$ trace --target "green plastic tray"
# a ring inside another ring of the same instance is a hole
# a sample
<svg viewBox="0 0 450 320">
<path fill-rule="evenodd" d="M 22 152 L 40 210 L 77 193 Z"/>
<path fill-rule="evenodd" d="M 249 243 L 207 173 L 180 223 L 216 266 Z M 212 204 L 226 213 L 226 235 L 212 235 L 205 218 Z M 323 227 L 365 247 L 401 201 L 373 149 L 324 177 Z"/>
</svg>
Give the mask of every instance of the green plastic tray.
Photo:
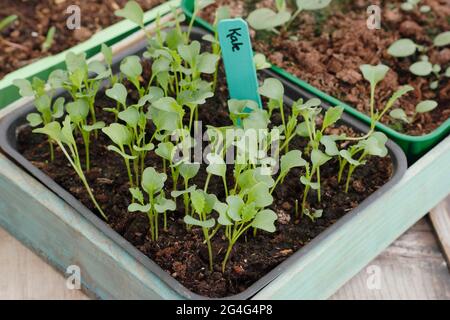
<svg viewBox="0 0 450 320">
<path fill-rule="evenodd" d="M 376 128 L 386 134 L 398 144 L 405 152 L 410 163 L 414 162 L 439 142 L 445 138 L 450 132 L 450 119 L 447 119 L 444 123 L 432 132 L 422 136 L 413 136 L 400 133 L 381 123 L 377 123 Z M 332 105 L 339 105 L 344 107 L 345 111 L 364 122 L 370 125 L 370 117 L 360 112 L 356 109 L 348 105 L 318 89 L 279 67 L 273 66 L 270 68 L 278 74 L 284 77 L 293 83 L 310 92 Z M 194 5 L 194 0 L 182 0 L 181 7 L 187 17 L 192 20 Z M 197 25 L 202 27 L 213 32 L 213 27 L 203 19 L 196 17 L 195 21 Z"/>
<path fill-rule="evenodd" d="M 86 52 L 88 59 L 100 51 L 101 44 L 104 43 L 110 46 L 116 43 L 137 30 L 138 28 L 135 24 L 127 20 L 123 20 L 115 24 L 102 30 L 94 35 L 88 40 L 64 51 L 58 54 L 41 59 L 36 62 L 8 74 L 0 81 L 0 109 L 20 98 L 17 88 L 12 84 L 15 79 L 30 79 L 36 76 L 46 80 L 48 76 L 53 70 L 64 68 L 64 64 L 65 56 L 68 51 L 79 52 Z M 144 16 L 144 23 L 148 24 L 153 21 L 158 15 L 164 15 L 170 11 L 172 7 L 178 7 L 181 0 L 170 0 L 146 12 Z"/>
</svg>

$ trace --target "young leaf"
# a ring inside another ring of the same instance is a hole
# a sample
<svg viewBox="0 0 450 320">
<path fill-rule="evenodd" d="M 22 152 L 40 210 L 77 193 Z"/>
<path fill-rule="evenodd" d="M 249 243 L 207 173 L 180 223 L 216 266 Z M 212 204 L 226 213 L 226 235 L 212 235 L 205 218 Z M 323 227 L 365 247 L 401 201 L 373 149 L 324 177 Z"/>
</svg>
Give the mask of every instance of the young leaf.
<svg viewBox="0 0 450 320">
<path fill-rule="evenodd" d="M 436 36 L 433 42 L 435 46 L 439 47 L 444 46 L 446 46 L 450 44 L 450 31 L 446 31 L 446 32 L 441 33 Z"/>
<path fill-rule="evenodd" d="M 364 77 L 371 85 L 372 86 L 376 86 L 376 84 L 384 79 L 386 75 L 389 70 L 389 67 L 385 66 L 386 65 L 381 64 L 374 66 L 366 64 L 360 66 L 360 69 Z"/>
<path fill-rule="evenodd" d="M 119 119 L 124 121 L 129 127 L 133 128 L 137 127 L 138 124 L 140 119 L 140 114 L 138 110 L 134 107 L 133 106 L 129 107 L 125 110 L 117 114 Z"/>
<path fill-rule="evenodd" d="M 438 103 L 436 101 L 432 100 L 427 100 L 419 102 L 416 107 L 416 112 L 419 113 L 423 113 L 431 111 L 437 107 L 438 105 Z"/>
<path fill-rule="evenodd" d="M 263 84 L 259 89 L 259 93 L 265 97 L 278 101 L 279 101 L 283 100 L 284 94 L 284 88 L 282 84 L 278 79 L 272 78 L 267 78 L 269 79 L 265 79 Z"/>
<path fill-rule="evenodd" d="M 84 99 L 79 99 L 72 102 L 71 102 L 66 105 L 66 109 L 70 117 L 73 122 L 78 124 L 85 120 L 87 116 L 89 113 L 89 106 L 86 100 Z"/>
<path fill-rule="evenodd" d="M 25 79 L 15 79 L 13 82 L 14 85 L 19 88 L 19 94 L 23 97 L 30 97 L 35 95 L 33 94 L 35 94 L 31 84 L 30 81 L 29 81 Z"/>
<path fill-rule="evenodd" d="M 129 190 L 132 195 L 132 197 L 140 203 L 143 203 L 144 201 L 144 197 L 141 190 L 138 188 L 130 188 Z"/>
<path fill-rule="evenodd" d="M 409 71 L 410 69 L 410 72 L 418 76 L 428 76 L 433 70 L 433 65 L 428 61 L 418 61 L 410 66 Z"/>
<path fill-rule="evenodd" d="M 374 156 L 385 157 L 388 153 L 388 151 L 385 145 L 388 139 L 387 139 L 386 135 L 380 132 L 374 132 L 369 138 L 360 142 L 359 144 L 361 144 L 364 148 L 367 153 Z"/>
<path fill-rule="evenodd" d="M 226 173 L 226 167 L 227 169 L 225 162 L 222 157 L 216 154 L 211 153 L 207 155 L 207 159 L 209 163 L 209 164 L 206 169 L 206 171 L 210 174 L 222 177 L 225 177 Z"/>
<path fill-rule="evenodd" d="M 183 162 L 179 167 L 180 173 L 183 178 L 187 180 L 194 178 L 197 174 L 200 168 L 200 164 L 199 163 L 195 163 Z"/>
<path fill-rule="evenodd" d="M 266 69 L 271 67 L 271 63 L 267 62 L 265 55 L 264 55 L 260 53 L 256 53 L 253 59 L 255 66 L 257 70 L 261 70 Z"/>
<path fill-rule="evenodd" d="M 331 157 L 326 155 L 326 154 L 321 151 L 317 149 L 313 149 L 311 152 L 311 161 L 315 166 L 319 167 L 326 163 L 327 161 L 331 160 Z"/>
<path fill-rule="evenodd" d="M 207 229 L 214 227 L 215 223 L 215 220 L 212 218 L 205 221 L 203 221 L 193 218 L 192 216 L 186 215 L 183 220 L 188 225 L 192 225 L 199 226 L 203 228 L 209 228 Z"/>
<path fill-rule="evenodd" d="M 331 136 L 325 135 L 320 139 L 320 143 L 325 146 L 325 153 L 330 156 L 335 156 L 339 154 L 339 152 L 338 148 L 336 144 L 336 136 Z"/>
<path fill-rule="evenodd" d="M 157 193 L 163 189 L 165 181 L 167 180 L 167 175 L 164 173 L 158 173 L 154 168 L 150 167 L 149 167 L 144 170 L 142 177 L 142 181 L 141 184 L 143 189 L 149 194 L 151 195 Z"/>
<path fill-rule="evenodd" d="M 90 125 L 84 125 L 82 128 L 84 131 L 89 132 L 101 129 L 105 127 L 105 123 L 102 121 L 98 122 L 94 123 L 96 124 Z"/>
<path fill-rule="evenodd" d="M 319 188 L 319 183 L 315 182 L 316 183 L 311 182 L 307 177 L 303 176 L 301 176 L 300 179 L 300 181 L 303 185 L 308 186 L 312 189 L 314 190 L 318 190 Z"/>
<path fill-rule="evenodd" d="M 351 165 L 356 166 L 360 165 L 360 162 L 352 158 L 352 156 L 348 150 L 341 150 L 339 154 L 340 154 L 340 156 L 347 160 Z"/>
<path fill-rule="evenodd" d="M 408 123 L 412 122 L 410 120 L 403 109 L 397 108 L 395 109 L 393 109 L 389 114 L 391 118 L 399 120 L 406 122 L 404 123 Z"/>
<path fill-rule="evenodd" d="M 390 45 L 388 49 L 388 53 L 392 56 L 397 57 L 406 57 L 412 55 L 416 52 L 417 48 L 417 45 L 412 40 L 408 39 L 404 38 L 406 39 L 401 39 L 396 41 Z"/>
<path fill-rule="evenodd" d="M 30 126 L 35 127 L 36 127 L 43 123 L 43 120 L 40 114 L 36 113 L 29 113 L 26 118 L 30 125 Z"/>
<path fill-rule="evenodd" d="M 300 150 L 292 150 L 287 153 L 281 157 L 280 165 L 281 171 L 280 175 L 286 175 L 292 168 L 306 166 L 307 162 L 302 158 L 302 154 Z"/>
<path fill-rule="evenodd" d="M 296 0 L 297 8 L 303 10 L 319 10 L 324 8 L 328 6 L 331 2 L 331 0 Z"/>
<path fill-rule="evenodd" d="M 230 218 L 234 221 L 240 221 L 242 220 L 241 215 L 241 211 L 245 204 L 241 197 L 240 197 L 236 195 L 232 195 L 227 197 L 226 201 L 228 205 L 228 211 L 227 213 Z"/>
<path fill-rule="evenodd" d="M 128 19 L 136 24 L 142 28 L 144 27 L 144 13 L 142 9 L 139 4 L 135 1 L 128 1 L 124 8 L 115 11 L 115 15 L 119 17 L 122 17 Z"/>
<path fill-rule="evenodd" d="M 113 55 L 112 48 L 108 47 L 105 43 L 102 43 L 101 50 L 102 53 L 104 57 L 105 62 L 110 66 L 112 65 L 113 57 Z"/>
<path fill-rule="evenodd" d="M 150 211 L 151 209 L 151 204 L 144 205 L 136 203 L 133 203 L 128 206 L 128 211 L 131 212 L 141 212 L 146 213 Z"/>
<path fill-rule="evenodd" d="M 265 209 L 257 213 L 251 225 L 254 228 L 260 229 L 269 232 L 275 232 L 276 230 L 274 223 L 278 218 L 277 214 L 273 211 L 269 209 Z"/>
<path fill-rule="evenodd" d="M 121 124 L 115 123 L 113 123 L 107 127 L 103 128 L 102 129 L 103 132 L 116 144 L 120 146 L 129 145 L 131 142 L 132 136 L 128 128 L 125 126 Z"/>
<path fill-rule="evenodd" d="M 197 41 L 193 41 L 188 45 L 182 45 L 178 46 L 178 52 L 182 58 L 184 60 L 188 62 L 190 66 L 192 66 L 196 65 L 196 62 L 200 53 L 201 44 Z"/>
<path fill-rule="evenodd" d="M 172 142 L 163 142 L 159 143 L 157 148 L 155 151 L 156 154 L 162 158 L 168 160 L 168 161 L 172 161 L 173 160 L 175 147 Z"/>
<path fill-rule="evenodd" d="M 279 26 L 281 26 L 288 22 L 292 15 L 287 11 L 281 11 L 277 13 L 270 9 L 266 8 L 261 8 L 249 13 L 251 14 L 247 17 L 247 21 L 252 28 L 256 30 L 269 30 Z"/>
<path fill-rule="evenodd" d="M 137 56 L 128 56 L 121 62 L 120 67 L 120 71 L 124 74 L 130 79 L 136 79 L 141 75 L 143 71 L 142 66 L 140 62 L 140 58 Z"/>
<path fill-rule="evenodd" d="M 169 199 L 164 198 L 166 197 L 161 196 L 160 197 L 159 196 L 155 205 L 154 204 L 155 210 L 159 213 L 163 213 L 169 211 L 175 211 L 176 209 L 176 204 L 173 200 Z"/>
<path fill-rule="evenodd" d="M 260 182 L 255 185 L 249 190 L 248 191 L 248 201 L 246 202 L 250 203 L 254 202 L 256 206 L 256 207 L 263 208 L 268 206 L 272 204 L 273 202 L 273 198 L 269 191 L 268 187 L 265 183 L 261 182 Z"/>
<path fill-rule="evenodd" d="M 120 103 L 121 105 L 125 106 L 126 104 L 127 94 L 128 94 L 126 89 L 124 85 L 120 83 L 116 83 L 112 88 L 106 90 L 105 92 L 108 97 Z"/>
<path fill-rule="evenodd" d="M 344 108 L 340 106 L 335 106 L 337 107 L 332 107 L 327 110 L 324 117 L 322 126 L 322 130 L 323 130 L 328 127 L 337 122 L 341 117 L 344 110 Z"/>
</svg>

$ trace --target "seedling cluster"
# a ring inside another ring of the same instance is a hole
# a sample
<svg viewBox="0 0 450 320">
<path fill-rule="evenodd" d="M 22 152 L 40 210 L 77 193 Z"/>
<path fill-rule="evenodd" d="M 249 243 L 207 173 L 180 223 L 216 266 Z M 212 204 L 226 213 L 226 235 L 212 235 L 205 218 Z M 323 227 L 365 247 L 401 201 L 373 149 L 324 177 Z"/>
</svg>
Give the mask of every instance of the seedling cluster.
<svg viewBox="0 0 450 320">
<path fill-rule="evenodd" d="M 337 161 L 340 165 L 336 174 L 344 192 L 348 192 L 354 170 L 365 164 L 369 156 L 385 157 L 388 153 L 385 145 L 387 137 L 375 131 L 374 123 L 367 135 L 360 137 L 328 134 L 329 130 L 340 121 L 343 111 L 343 107 L 332 107 L 323 112 L 320 100 L 296 101 L 291 105 L 285 103 L 283 84 L 277 79 L 265 79 L 258 91 L 265 99 L 264 108 L 259 108 L 254 101 L 228 100 L 230 124 L 225 127 L 206 126 L 210 144 L 205 156 L 206 165 L 191 159 L 188 152 L 198 143 L 193 136 L 203 105 L 214 96 L 217 87 L 220 49 L 216 37 L 209 37 L 212 52 L 205 51 L 200 42 L 190 39 L 192 24 L 186 29 L 180 26 L 185 17 L 174 11 L 175 20 L 166 24 L 158 24 L 154 35 L 147 32 L 148 48 L 143 57 L 129 56 L 120 63 L 120 73 L 112 74 L 112 50 L 103 45 L 104 62 L 87 62 L 84 54 L 69 53 L 66 58 L 66 70 L 53 71 L 46 84 L 38 79 L 31 81 L 21 80 L 15 82 L 23 96 L 34 96 L 37 112 L 26 117 L 36 133 L 47 135 L 51 151 L 56 145 L 79 176 L 98 211 L 107 220 L 108 215 L 97 202 L 84 173 L 91 170 L 90 155 L 92 140 L 104 134 L 111 142 L 107 149 L 123 158 L 123 170 L 127 172 L 130 193 L 129 212 L 143 212 L 148 217 L 150 239 L 157 242 L 161 233 L 160 226 L 167 230 L 171 220 L 166 216 L 175 211 L 182 215 L 188 231 L 200 227 L 209 252 L 209 264 L 211 271 L 215 260 L 212 240 L 220 235 L 229 242 L 222 261 L 222 271 L 226 268 L 234 247 L 239 240 L 256 235 L 258 229 L 264 232 L 275 232 L 278 217 L 274 210 L 274 193 L 283 182 L 296 169 L 299 188 L 304 191 L 297 196 L 301 201 L 301 209 L 296 202 L 296 219 L 301 220 L 304 215 L 314 221 L 327 214 L 322 209 L 311 207 L 307 200 L 313 191 L 319 203 L 322 199 L 321 169 L 330 161 Z M 115 120 L 108 123 L 97 121 L 96 96 L 103 89 L 112 104 L 103 110 L 112 113 Z M 362 70 L 374 94 L 376 85 L 386 74 L 387 68 L 383 66 L 363 66 Z M 142 9 L 131 0 L 117 15 L 128 18 L 144 29 Z M 411 89 L 407 87 L 399 90 L 380 114 L 375 112 L 373 95 L 370 104 L 374 122 L 387 112 L 399 97 Z M 318 5 L 316 1 L 297 1 L 298 11 L 315 9 Z M 56 89 L 64 89 L 69 97 L 52 100 Z M 263 68 L 268 66 L 264 58 L 259 55 L 255 60 Z M 196 13 L 210 2 L 196 1 Z M 249 140 L 256 140 L 261 148 L 255 149 L 248 146 Z M 144 66 L 151 64 L 150 78 L 145 77 Z M 227 161 L 230 149 L 235 151 L 232 164 Z M 284 1 L 277 1 L 280 11 L 286 10 Z M 79 146 L 84 146 L 85 158 L 80 157 Z M 306 141 L 306 147 L 299 149 L 298 140 Z M 148 166 L 150 154 L 158 159 Z M 330 1 L 318 1 L 322 8 Z M 230 139 L 226 134 L 230 130 L 234 133 Z M 211 191 L 212 182 L 219 191 Z M 223 10 L 218 17 L 228 17 Z M 254 136 L 255 131 L 264 133 Z"/>
</svg>

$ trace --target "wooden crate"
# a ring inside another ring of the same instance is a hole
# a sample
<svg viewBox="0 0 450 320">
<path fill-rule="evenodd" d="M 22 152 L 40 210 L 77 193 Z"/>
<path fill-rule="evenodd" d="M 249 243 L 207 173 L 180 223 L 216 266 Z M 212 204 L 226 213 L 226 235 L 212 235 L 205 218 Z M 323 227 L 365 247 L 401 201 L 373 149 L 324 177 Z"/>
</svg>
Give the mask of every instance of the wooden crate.
<svg viewBox="0 0 450 320">
<path fill-rule="evenodd" d="M 85 290 L 91 295 L 104 299 L 178 299 L 183 298 L 113 242 L 62 200 L 9 160 L 0 153 L 0 225 L 62 272 L 70 265 L 78 265 L 81 269 L 82 283 Z M 286 271 L 256 295 L 255 299 L 326 299 L 375 257 L 400 235 L 450 193 L 450 137 L 448 137 L 412 166 L 398 184 L 387 194 L 380 198 L 358 214 L 356 218 L 344 224 L 312 250 L 306 251 L 301 258 Z M 0 111 L 0 119 L 16 108 L 18 103 Z"/>
</svg>

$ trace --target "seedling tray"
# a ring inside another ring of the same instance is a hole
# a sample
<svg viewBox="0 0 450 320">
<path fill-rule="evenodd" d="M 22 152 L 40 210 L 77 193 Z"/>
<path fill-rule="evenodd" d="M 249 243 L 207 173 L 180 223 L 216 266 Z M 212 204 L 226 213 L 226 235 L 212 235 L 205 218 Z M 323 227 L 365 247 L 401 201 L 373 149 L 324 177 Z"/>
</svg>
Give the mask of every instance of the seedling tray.
<svg viewBox="0 0 450 320">
<path fill-rule="evenodd" d="M 386 134 L 398 144 L 405 152 L 410 163 L 414 162 L 434 146 L 446 137 L 450 132 L 450 119 L 448 119 L 431 133 L 420 136 L 414 136 L 400 133 L 380 122 L 376 123 L 376 128 Z M 347 104 L 333 97 L 311 85 L 283 69 L 272 65 L 271 70 L 303 89 L 313 94 L 329 104 L 334 106 L 338 105 L 344 107 L 345 111 L 370 126 L 370 117 Z M 184 12 L 189 19 L 193 19 L 194 0 L 182 0 L 181 6 Z M 207 21 L 195 16 L 195 21 L 197 25 L 202 27 L 213 33 L 213 27 Z"/>
<path fill-rule="evenodd" d="M 0 224 L 21 240 L 42 254 L 51 264 L 64 271 L 67 266 L 75 264 L 81 267 L 83 286 L 97 297 L 108 299 L 113 298 L 166 299 L 171 298 L 200 299 L 204 298 L 188 290 L 151 260 L 118 234 L 71 195 L 21 155 L 17 150 L 17 130 L 26 123 L 26 115 L 35 110 L 33 102 L 20 101 L 5 110 L 0 118 L 0 148 L 10 159 L 0 154 Z M 332 246 L 341 245 L 335 241 L 331 247 L 327 245 L 335 234 L 341 234 L 349 224 L 355 224 L 366 211 L 370 207 L 377 203 L 384 203 L 384 199 L 398 183 L 406 171 L 406 159 L 401 149 L 393 141 L 388 141 L 387 146 L 394 165 L 394 173 L 390 180 L 353 210 L 242 293 L 228 298 L 239 299 L 247 299 L 261 295 L 269 295 L 265 288 L 287 274 L 297 274 L 297 266 L 308 261 L 312 257 L 319 259 L 326 259 L 338 253 Z M 124 57 L 131 54 L 141 54 L 145 49 L 147 41 L 143 40 L 115 56 L 114 63 L 116 67 Z M 282 80 L 287 88 L 287 104 L 292 103 L 291 96 L 309 98 L 313 95 Z M 345 114 L 341 122 L 362 132 L 368 132 L 367 126 Z M 198 29 L 193 29 L 193 37 L 200 40 L 204 32 Z M 272 72 L 263 72 L 262 76 L 278 76 Z M 334 267 L 339 268 L 341 263 L 338 258 Z M 362 227 L 370 230 L 370 224 Z M 364 264 L 370 260 L 364 259 Z"/>
<path fill-rule="evenodd" d="M 101 45 L 103 43 L 111 45 L 123 39 L 138 29 L 136 25 L 127 20 L 123 20 L 94 34 L 90 39 L 84 42 L 55 55 L 43 58 L 29 65 L 19 69 L 5 76 L 0 82 L 0 109 L 20 98 L 18 90 L 13 84 L 14 79 L 30 79 L 35 76 L 46 79 L 53 70 L 65 68 L 64 61 L 67 52 L 72 51 L 76 53 L 85 52 L 88 58 L 91 57 L 100 51 Z M 171 0 L 146 12 L 144 16 L 145 25 L 151 22 L 159 15 L 161 16 L 169 13 L 172 7 L 179 7 L 180 0 Z"/>
</svg>

